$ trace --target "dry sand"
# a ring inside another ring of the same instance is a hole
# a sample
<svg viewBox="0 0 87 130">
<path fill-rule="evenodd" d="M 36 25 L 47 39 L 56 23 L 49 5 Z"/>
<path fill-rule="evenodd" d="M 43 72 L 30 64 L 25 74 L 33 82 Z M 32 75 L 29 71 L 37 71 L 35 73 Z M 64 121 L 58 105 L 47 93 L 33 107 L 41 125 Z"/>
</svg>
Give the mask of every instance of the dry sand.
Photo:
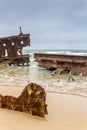
<svg viewBox="0 0 87 130">
<path fill-rule="evenodd" d="M 87 130 L 87 98 L 82 97 L 73 95 L 60 94 L 56 93 L 51 93 L 47 92 L 47 96 L 48 112 L 49 112 L 47 116 L 45 118 L 41 118 L 39 117 L 33 116 L 29 114 L 24 113 L 15 111 L 3 109 L 0 108 L 0 130 Z M 22 88 L 14 87 L 4 86 L 0 86 L 0 93 L 4 95 L 8 95 L 19 96 L 22 90 Z"/>
</svg>

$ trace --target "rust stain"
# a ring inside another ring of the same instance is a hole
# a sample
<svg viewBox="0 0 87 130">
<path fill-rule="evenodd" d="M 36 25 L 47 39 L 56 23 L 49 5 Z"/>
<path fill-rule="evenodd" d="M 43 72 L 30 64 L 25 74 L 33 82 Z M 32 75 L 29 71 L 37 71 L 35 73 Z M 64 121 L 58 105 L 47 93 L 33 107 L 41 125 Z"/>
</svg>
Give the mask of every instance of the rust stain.
<svg viewBox="0 0 87 130">
<path fill-rule="evenodd" d="M 66 55 L 50 54 L 45 54 L 35 53 L 34 56 L 36 62 L 38 62 L 38 66 L 41 67 L 43 67 L 50 70 L 56 70 L 60 71 L 62 69 L 64 71 L 68 71 L 70 70 L 72 74 L 78 74 L 82 73 L 83 75 L 87 75 L 87 56 L 83 56 L 71 55 Z"/>
<path fill-rule="evenodd" d="M 11 63 L 10 61 L 9 65 L 13 65 L 11 64 L 19 66 L 22 65 L 29 65 L 30 60 L 29 59 L 30 55 L 29 57 L 29 54 L 25 55 L 23 53 L 23 48 L 27 46 L 30 46 L 30 34 L 23 34 L 20 26 L 20 31 L 19 35 L 12 36 L 0 38 L 0 63 L 4 62 L 5 61 L 11 60 Z"/>
</svg>

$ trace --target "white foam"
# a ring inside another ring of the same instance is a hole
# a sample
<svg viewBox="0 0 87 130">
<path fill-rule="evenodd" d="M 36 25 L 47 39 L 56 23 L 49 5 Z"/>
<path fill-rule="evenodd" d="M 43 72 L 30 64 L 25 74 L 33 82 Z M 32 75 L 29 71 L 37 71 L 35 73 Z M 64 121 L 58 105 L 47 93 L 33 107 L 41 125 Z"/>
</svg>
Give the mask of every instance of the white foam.
<svg viewBox="0 0 87 130">
<path fill-rule="evenodd" d="M 70 55 L 76 55 L 87 56 L 87 52 L 80 52 L 68 51 L 46 51 L 47 54 L 57 54 Z"/>
</svg>

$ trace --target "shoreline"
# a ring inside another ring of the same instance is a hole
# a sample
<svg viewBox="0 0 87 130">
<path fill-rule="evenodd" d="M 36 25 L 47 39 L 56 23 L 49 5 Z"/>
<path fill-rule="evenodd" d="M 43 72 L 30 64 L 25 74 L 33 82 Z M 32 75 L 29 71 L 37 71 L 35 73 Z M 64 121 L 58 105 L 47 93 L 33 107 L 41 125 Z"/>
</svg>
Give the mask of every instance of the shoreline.
<svg viewBox="0 0 87 130">
<path fill-rule="evenodd" d="M 87 98 L 87 96 L 79 94 L 77 94 L 66 92 L 60 92 L 47 90 L 46 92 L 50 93 L 63 94 L 67 95 L 71 95 L 75 96 L 73 95 L 85 98 Z"/>
<path fill-rule="evenodd" d="M 48 107 L 48 116 L 47 114 L 45 118 L 43 118 L 35 116 L 33 116 L 30 114 L 25 113 L 11 110 L 7 110 L 7 109 L 0 108 L 0 129 L 3 130 L 16 130 L 14 129 L 21 130 L 25 130 L 23 129 L 30 130 L 28 129 L 37 130 L 49 130 L 47 129 L 54 130 L 52 129 L 59 130 L 57 129 L 64 130 L 87 130 L 87 98 L 75 95 L 64 94 L 54 93 L 46 92 L 47 101 Z M 6 95 L 19 96 L 23 88 L 16 87 L 12 87 L 0 86 L 0 92 L 2 95 Z"/>
<path fill-rule="evenodd" d="M 7 86 L 5 87 L 11 86 L 16 87 L 14 86 L 23 87 L 29 82 L 34 82 L 43 86 L 45 86 L 43 87 L 47 89 L 45 90 L 50 90 L 60 92 L 58 93 L 65 92 L 63 93 L 67 92 L 65 93 L 75 94 L 73 93 L 85 96 L 87 96 L 87 76 L 74 76 L 75 80 L 76 81 L 68 82 L 67 79 L 67 75 L 57 75 L 51 76 L 51 72 L 49 72 L 46 70 L 42 69 L 38 68 L 35 66 L 35 69 L 31 64 L 30 68 L 15 67 L 11 68 L 10 67 L 0 70 L 4 72 L 0 74 L 0 86 Z M 38 70 L 40 69 L 40 71 Z"/>
</svg>

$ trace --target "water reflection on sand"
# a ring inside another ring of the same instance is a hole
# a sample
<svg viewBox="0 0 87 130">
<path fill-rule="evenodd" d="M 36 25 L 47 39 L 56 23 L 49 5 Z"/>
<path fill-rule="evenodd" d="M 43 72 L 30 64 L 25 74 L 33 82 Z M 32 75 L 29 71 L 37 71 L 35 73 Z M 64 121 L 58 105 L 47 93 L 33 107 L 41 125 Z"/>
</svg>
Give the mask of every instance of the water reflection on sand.
<svg viewBox="0 0 87 130">
<path fill-rule="evenodd" d="M 28 83 L 29 82 L 35 82 L 43 86 L 46 90 L 47 91 L 51 91 L 63 93 L 77 94 L 80 95 L 87 96 L 87 76 L 74 76 L 75 81 L 68 82 L 68 78 L 67 75 L 56 75 L 52 76 L 50 72 L 44 69 L 40 68 L 36 67 L 38 66 L 32 66 L 32 65 L 29 67 L 6 67 L 0 68 L 0 85 L 21 87 L 25 87 Z"/>
</svg>

